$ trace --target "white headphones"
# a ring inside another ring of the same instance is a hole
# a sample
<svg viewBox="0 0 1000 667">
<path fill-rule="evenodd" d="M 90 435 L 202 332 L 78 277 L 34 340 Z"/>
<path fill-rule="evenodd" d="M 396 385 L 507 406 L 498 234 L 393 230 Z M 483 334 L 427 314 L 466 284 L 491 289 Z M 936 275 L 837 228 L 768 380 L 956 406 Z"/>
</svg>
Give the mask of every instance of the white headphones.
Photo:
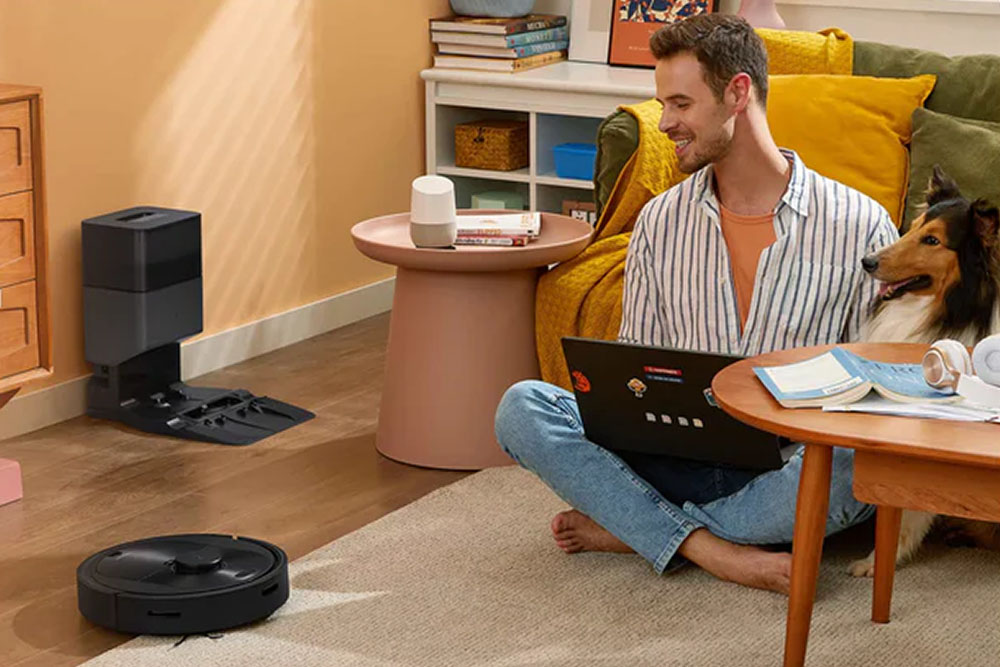
<svg viewBox="0 0 1000 667">
<path fill-rule="evenodd" d="M 975 346 L 971 358 L 965 346 L 959 341 L 948 339 L 936 341 L 924 356 L 922 362 L 924 378 L 930 386 L 939 389 L 950 389 L 971 402 L 986 406 L 1000 408 L 1000 333 L 983 339 Z"/>
</svg>

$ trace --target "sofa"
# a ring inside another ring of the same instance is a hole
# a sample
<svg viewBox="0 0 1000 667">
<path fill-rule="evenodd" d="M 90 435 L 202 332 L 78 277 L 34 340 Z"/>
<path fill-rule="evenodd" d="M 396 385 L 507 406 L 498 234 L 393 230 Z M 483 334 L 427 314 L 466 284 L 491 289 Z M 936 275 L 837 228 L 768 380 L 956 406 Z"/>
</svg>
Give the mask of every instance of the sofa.
<svg viewBox="0 0 1000 667">
<path fill-rule="evenodd" d="M 871 42 L 854 41 L 845 33 L 833 29 L 819 33 L 759 30 L 769 54 L 772 75 L 768 105 L 769 122 L 778 144 L 796 150 L 809 167 L 867 193 L 885 206 L 902 233 L 917 214 L 934 164 L 939 164 L 971 198 L 981 197 L 1000 205 L 1000 56 L 984 55 L 949 57 L 932 52 Z M 536 340 L 542 379 L 569 389 L 559 338 L 571 335 L 614 340 L 620 321 L 624 261 L 632 226 L 645 201 L 687 176 L 674 169 L 672 143 L 654 129 L 660 106 L 651 101 L 614 111 L 599 127 L 593 193 L 599 216 L 591 245 L 579 256 L 554 268 L 540 279 L 536 301 Z"/>
</svg>

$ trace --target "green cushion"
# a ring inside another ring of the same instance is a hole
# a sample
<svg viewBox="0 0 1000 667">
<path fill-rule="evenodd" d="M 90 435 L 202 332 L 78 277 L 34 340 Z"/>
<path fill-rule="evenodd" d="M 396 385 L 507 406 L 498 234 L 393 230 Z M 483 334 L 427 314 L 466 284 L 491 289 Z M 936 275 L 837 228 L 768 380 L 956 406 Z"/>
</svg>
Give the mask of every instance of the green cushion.
<svg viewBox="0 0 1000 667">
<path fill-rule="evenodd" d="M 938 76 L 937 84 L 924 105 L 927 109 L 959 117 L 990 121 L 1000 121 L 1000 56 L 991 55 L 947 56 L 932 52 L 872 42 L 855 41 L 853 75 L 906 78 L 922 74 L 933 74 Z"/>
<path fill-rule="evenodd" d="M 925 194 L 934 164 L 939 164 L 946 173 L 955 180 L 963 194 L 970 199 L 985 198 L 994 205 L 1000 205 L 1000 123 L 968 120 L 918 108 L 912 113 L 913 133 L 911 148 L 910 182 L 907 198 L 905 220 L 907 224 L 919 215 L 919 206 L 925 202 Z"/>
<path fill-rule="evenodd" d="M 605 206 L 621 170 L 638 147 L 638 124 L 634 116 L 624 111 L 615 111 L 603 120 L 598 130 L 597 152 L 594 181 L 595 187 L 594 197 L 599 217 Z"/>
</svg>

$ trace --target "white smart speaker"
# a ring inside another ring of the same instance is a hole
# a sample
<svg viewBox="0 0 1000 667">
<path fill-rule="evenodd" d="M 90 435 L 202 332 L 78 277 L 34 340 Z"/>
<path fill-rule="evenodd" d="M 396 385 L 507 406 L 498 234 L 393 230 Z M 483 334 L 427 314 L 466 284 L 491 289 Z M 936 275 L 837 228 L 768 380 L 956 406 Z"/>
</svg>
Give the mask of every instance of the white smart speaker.
<svg viewBox="0 0 1000 667">
<path fill-rule="evenodd" d="M 451 247 L 455 242 L 457 233 L 456 222 L 456 209 L 454 185 L 450 179 L 435 175 L 427 175 L 416 178 L 412 183 L 410 237 L 416 247 L 443 248 Z"/>
</svg>

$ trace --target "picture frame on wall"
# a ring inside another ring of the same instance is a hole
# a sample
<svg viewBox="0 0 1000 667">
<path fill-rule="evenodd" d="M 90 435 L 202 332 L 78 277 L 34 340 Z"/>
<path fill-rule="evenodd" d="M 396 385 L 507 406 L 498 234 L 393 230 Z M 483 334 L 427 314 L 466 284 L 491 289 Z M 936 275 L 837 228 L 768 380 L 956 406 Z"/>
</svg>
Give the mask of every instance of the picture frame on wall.
<svg viewBox="0 0 1000 667">
<path fill-rule="evenodd" d="M 573 0 L 571 8 L 570 23 L 570 41 L 568 59 L 572 61 L 591 62 L 605 64 L 607 63 L 610 36 L 612 8 L 616 0 Z"/>
<path fill-rule="evenodd" d="M 611 22 L 611 35 L 608 54 L 608 64 L 618 66 L 655 68 L 655 61 L 649 49 L 649 39 L 653 33 L 665 24 L 675 22 L 701 13 L 713 13 L 717 11 L 718 0 L 614 0 Z"/>
</svg>

